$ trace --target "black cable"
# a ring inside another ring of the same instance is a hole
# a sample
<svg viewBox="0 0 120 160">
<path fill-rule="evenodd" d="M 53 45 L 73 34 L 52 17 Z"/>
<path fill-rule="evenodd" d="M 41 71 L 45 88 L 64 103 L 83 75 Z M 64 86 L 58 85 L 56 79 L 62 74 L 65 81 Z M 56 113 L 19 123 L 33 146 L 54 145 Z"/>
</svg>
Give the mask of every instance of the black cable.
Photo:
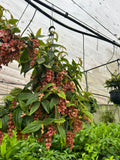
<svg viewBox="0 0 120 160">
<path fill-rule="evenodd" d="M 73 0 L 70 0 L 81 9 L 88 15 L 95 21 L 100 25 L 111 34 L 116 37 L 114 33 L 113 33 L 107 28 L 102 24 L 94 17 L 90 14 L 77 3 Z"/>
<path fill-rule="evenodd" d="M 17 24 L 18 25 L 20 21 L 23 16 L 29 5 L 28 3 L 27 6 L 25 8 L 18 21 Z"/>
<path fill-rule="evenodd" d="M 21 34 L 21 36 L 22 36 L 29 26 L 33 20 L 35 16 L 37 10 L 36 9 L 30 21 L 26 27 Z"/>
<path fill-rule="evenodd" d="M 94 29 L 92 29 L 89 27 L 88 27 L 85 25 L 81 23 L 70 17 L 68 13 L 67 12 L 64 14 L 61 12 L 53 8 L 42 2 L 38 0 L 32 0 L 43 6 L 47 8 L 48 9 L 52 10 L 56 13 L 68 19 L 77 24 L 86 29 L 92 33 L 98 36 L 99 37 L 106 38 L 99 33 L 95 31 L 92 30 Z M 31 0 L 27 0 L 29 1 Z M 108 39 L 108 38 L 107 37 L 107 39 Z M 110 39 L 109 38 L 109 40 L 110 40 Z"/>
<path fill-rule="evenodd" d="M 81 21 L 79 21 L 81 20 L 75 17 L 69 13 L 69 17 L 70 16 L 78 21 L 83 24 L 95 31 L 98 32 L 97 30 L 85 23 Z M 60 10 L 65 13 L 66 13 L 66 11 L 60 8 L 47 0 L 44 0 L 47 2 Z M 105 36 L 105 35 L 101 33 L 101 34 Z M 100 32 L 99 31 L 99 33 L 100 33 Z"/>
<path fill-rule="evenodd" d="M 120 59 L 116 59 L 116 60 L 111 61 L 101 65 L 94 67 L 84 71 L 85 72 L 87 72 L 101 67 L 105 66 L 107 64 L 113 63 L 117 61 L 120 61 Z"/>
<path fill-rule="evenodd" d="M 96 32 L 97 36 L 95 35 L 94 35 L 84 32 L 78 30 L 66 25 L 66 24 L 63 23 L 54 18 L 53 18 L 39 7 L 33 3 L 29 0 L 24 0 L 27 2 L 32 6 L 43 14 L 47 17 L 51 19 L 54 19 L 52 20 L 66 28 L 78 33 L 82 34 L 96 38 L 100 39 L 107 42 L 115 45 L 119 47 L 120 47 L 120 44 L 119 44 L 114 41 L 112 41 L 104 37 L 97 33 Z M 62 15 L 64 15 L 64 17 L 68 17 L 68 14 L 65 15 L 65 14 L 62 13 Z M 79 24 L 79 22 L 78 22 L 74 20 L 73 19 L 74 23 L 75 23 L 75 22 Z M 54 8 L 53 10 L 55 10 Z"/>
<path fill-rule="evenodd" d="M 90 28 L 96 32 L 107 38 L 112 41 L 112 39 L 111 39 L 105 35 L 99 32 L 95 29 L 85 23 L 81 21 L 77 18 L 70 14 L 68 15 L 70 16 L 78 21 L 86 26 Z M 46 0 L 49 4 L 53 4 L 52 5 L 60 10 L 66 14 L 66 11 L 65 11 L 52 3 L 47 0 Z"/>
<path fill-rule="evenodd" d="M 93 93 L 91 94 L 103 97 L 109 98 L 109 96 L 102 95 L 102 94 Z"/>
<path fill-rule="evenodd" d="M 95 35 L 91 34 L 78 30 L 66 25 L 66 24 L 63 23 L 59 21 L 53 17 L 48 14 L 37 6 L 35 4 L 28 0 L 24 0 L 27 2 L 32 6 L 43 14 L 50 19 L 52 19 L 52 20 L 66 28 L 81 34 L 89 36 L 96 38 L 99 38 Z"/>
</svg>

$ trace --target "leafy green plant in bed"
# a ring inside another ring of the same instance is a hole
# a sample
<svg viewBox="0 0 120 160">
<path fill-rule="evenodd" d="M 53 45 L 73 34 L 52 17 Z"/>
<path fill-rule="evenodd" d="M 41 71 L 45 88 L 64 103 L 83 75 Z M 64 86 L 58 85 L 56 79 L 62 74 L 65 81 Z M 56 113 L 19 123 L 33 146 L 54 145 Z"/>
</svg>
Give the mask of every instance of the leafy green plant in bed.
<svg viewBox="0 0 120 160">
<path fill-rule="evenodd" d="M 73 148 L 74 152 L 79 152 L 81 157 L 81 159 L 88 160 L 86 159 L 99 160 L 112 159 L 112 157 L 117 160 L 119 160 L 120 158 L 120 133 L 119 135 L 120 129 L 120 123 L 116 124 L 111 123 L 107 124 L 103 123 L 99 123 L 96 125 L 92 125 L 89 127 L 87 126 L 76 135 L 74 139 L 74 146 Z"/>
</svg>

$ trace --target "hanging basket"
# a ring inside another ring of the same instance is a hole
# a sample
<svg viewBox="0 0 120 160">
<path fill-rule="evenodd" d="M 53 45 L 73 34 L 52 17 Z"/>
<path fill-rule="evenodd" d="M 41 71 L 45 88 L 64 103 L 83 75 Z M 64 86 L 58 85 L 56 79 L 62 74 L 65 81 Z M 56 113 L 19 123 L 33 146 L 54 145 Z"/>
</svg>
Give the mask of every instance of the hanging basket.
<svg viewBox="0 0 120 160">
<path fill-rule="evenodd" d="M 110 94 L 110 98 L 111 102 L 113 102 L 115 104 L 119 104 L 120 106 L 120 90 L 113 90 L 109 92 Z"/>
</svg>

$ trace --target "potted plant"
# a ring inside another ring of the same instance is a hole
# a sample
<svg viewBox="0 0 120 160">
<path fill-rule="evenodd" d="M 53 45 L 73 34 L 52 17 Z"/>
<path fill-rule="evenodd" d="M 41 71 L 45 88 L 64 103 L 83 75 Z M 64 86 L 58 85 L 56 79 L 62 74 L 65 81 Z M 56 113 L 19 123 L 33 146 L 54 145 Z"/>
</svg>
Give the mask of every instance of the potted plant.
<svg viewBox="0 0 120 160">
<path fill-rule="evenodd" d="M 107 80 L 106 79 L 105 86 L 105 87 L 110 88 L 110 93 L 109 91 L 110 95 L 110 99 L 112 103 L 113 102 L 115 104 L 120 104 L 120 73 L 113 72 L 115 73 L 111 74 L 111 78 Z"/>
</svg>

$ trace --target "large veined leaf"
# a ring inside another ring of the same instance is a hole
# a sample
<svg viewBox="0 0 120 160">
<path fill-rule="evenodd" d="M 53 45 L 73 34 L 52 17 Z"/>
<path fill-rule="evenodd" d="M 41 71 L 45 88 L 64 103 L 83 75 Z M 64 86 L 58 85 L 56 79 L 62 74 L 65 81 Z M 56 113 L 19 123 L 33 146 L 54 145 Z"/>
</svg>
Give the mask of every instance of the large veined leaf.
<svg viewBox="0 0 120 160">
<path fill-rule="evenodd" d="M 24 100 L 29 99 L 32 94 L 33 93 L 22 93 L 20 94 L 16 97 L 20 100 Z"/>
<path fill-rule="evenodd" d="M 34 103 L 31 108 L 30 111 L 29 115 L 31 115 L 39 108 L 40 104 L 40 102 L 38 101 Z"/>
<path fill-rule="evenodd" d="M 27 109 L 26 103 L 20 100 L 19 99 L 19 104 L 21 109 L 24 111 L 28 110 Z"/>
<path fill-rule="evenodd" d="M 19 107 L 18 109 L 14 110 L 13 115 L 13 121 L 17 129 L 21 130 L 22 119 L 23 119 L 21 116 L 23 112 Z"/>
<path fill-rule="evenodd" d="M 41 102 L 44 109 L 48 114 L 50 109 L 49 105 L 49 101 L 47 100 L 45 100 Z"/>
<path fill-rule="evenodd" d="M 66 141 L 66 135 L 65 131 L 62 126 L 58 124 L 57 126 L 58 130 L 58 131 L 60 134 L 60 135 L 64 142 Z"/>
<path fill-rule="evenodd" d="M 5 131 L 6 131 L 8 127 L 8 123 L 9 117 L 8 115 L 4 115 L 2 118 L 2 130 Z"/>
<path fill-rule="evenodd" d="M 43 120 L 43 124 L 46 125 L 48 125 L 52 123 L 53 121 L 54 123 L 54 118 L 47 118 Z"/>
<path fill-rule="evenodd" d="M 53 83 L 49 83 L 43 87 L 42 92 L 46 91 L 48 88 L 56 84 Z"/>
<path fill-rule="evenodd" d="M 23 117 L 22 126 L 25 127 L 29 124 L 33 122 L 34 120 L 33 114 L 32 116 L 27 116 L 27 115 Z"/>
<path fill-rule="evenodd" d="M 41 128 L 42 122 L 43 121 L 38 121 L 40 120 L 36 121 L 35 121 L 27 125 L 22 131 L 23 134 L 28 133 L 36 132 L 37 131 Z"/>
<path fill-rule="evenodd" d="M 55 107 L 55 119 L 58 119 L 59 115 L 58 109 L 56 105 Z"/>
<path fill-rule="evenodd" d="M 66 99 L 66 96 L 64 92 L 63 91 L 59 91 L 61 92 L 57 93 L 59 97 L 64 98 L 62 99 Z"/>
<path fill-rule="evenodd" d="M 26 105 L 28 105 L 34 102 L 38 101 L 39 95 L 41 93 L 36 93 L 31 95 L 26 103 Z"/>
<path fill-rule="evenodd" d="M 50 110 L 52 110 L 54 106 L 58 104 L 58 97 L 53 97 L 51 100 L 49 106 L 50 104 Z"/>
</svg>

